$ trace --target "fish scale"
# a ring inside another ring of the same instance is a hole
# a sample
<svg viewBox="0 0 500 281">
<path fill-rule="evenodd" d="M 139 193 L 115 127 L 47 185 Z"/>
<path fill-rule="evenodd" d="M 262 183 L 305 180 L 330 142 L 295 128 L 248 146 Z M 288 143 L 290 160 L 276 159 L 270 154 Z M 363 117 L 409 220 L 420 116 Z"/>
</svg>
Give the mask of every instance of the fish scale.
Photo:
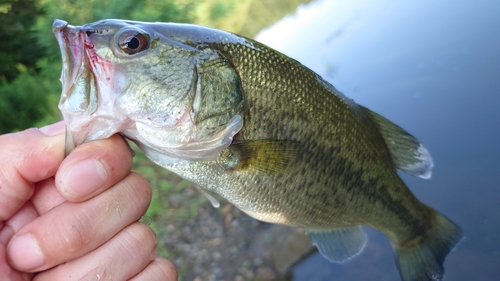
<svg viewBox="0 0 500 281">
<path fill-rule="evenodd" d="M 318 75 L 298 62 L 258 42 L 223 31 L 192 25 L 106 20 L 75 27 L 56 19 L 53 29 L 63 56 L 63 90 L 60 107 L 67 124 L 68 148 L 120 132 L 135 143 L 154 162 L 203 188 L 217 193 L 254 218 L 267 222 L 302 227 L 323 256 L 332 262 L 342 262 L 360 254 L 367 243 L 366 235 L 360 226 L 365 224 L 381 231 L 391 240 L 402 281 L 442 280 L 444 272 L 442 262 L 462 237 L 460 228 L 416 198 L 397 174 L 396 169 L 423 178 L 429 178 L 433 164 L 429 153 L 419 141 L 395 124 L 346 97 Z M 92 64 L 86 64 L 85 54 L 92 54 Z M 82 100 L 95 102 L 75 103 Z"/>
<path fill-rule="evenodd" d="M 319 155 L 312 157 L 311 162 L 318 162 L 331 169 L 326 169 L 321 173 L 310 173 L 312 163 L 306 163 L 304 171 L 310 171 L 300 178 L 328 178 L 332 175 L 346 175 L 339 184 L 328 182 L 319 183 L 295 182 L 290 184 L 298 186 L 328 186 L 347 189 L 357 187 L 361 190 L 372 188 L 358 182 L 350 183 L 348 181 L 359 179 L 350 171 L 345 171 L 345 162 L 356 163 L 365 166 L 373 166 L 390 161 L 386 155 L 369 155 L 382 151 L 388 151 L 380 136 L 375 134 L 379 139 L 378 145 L 374 144 L 363 146 L 368 142 L 362 139 L 366 134 L 356 135 L 356 132 L 370 129 L 365 125 L 360 123 L 345 113 L 349 105 L 342 99 L 334 99 L 328 102 L 334 95 L 318 83 L 319 78 L 309 72 L 303 73 L 293 73 L 288 70 L 290 64 L 297 63 L 278 53 L 270 56 L 251 50 L 243 46 L 234 45 L 236 54 L 248 55 L 251 59 L 243 60 L 235 58 L 235 67 L 242 78 L 248 99 L 252 99 L 252 105 L 247 115 L 254 116 L 262 116 L 265 118 L 248 118 L 242 130 L 243 139 L 277 139 L 300 140 L 310 151 L 317 150 L 324 152 L 336 146 L 347 146 L 345 150 L 353 156 L 354 160 L 347 158 L 343 161 L 339 161 L 343 152 L 332 152 L 329 157 Z M 273 65 L 276 72 L 286 77 L 274 76 L 272 84 L 267 83 L 268 78 L 257 71 L 256 79 L 244 79 L 249 69 L 258 69 L 269 64 Z M 330 218 L 329 224 L 332 224 L 331 214 L 338 214 L 339 210 L 318 207 L 316 211 L 319 214 L 327 213 Z M 305 123 L 311 125 L 315 123 L 322 127 L 307 133 L 299 129 L 305 126 L 300 123 L 301 119 Z M 304 102 L 296 103 L 292 100 L 278 98 L 284 96 L 294 96 Z M 336 196 L 321 191 L 316 198 L 331 198 Z M 298 78 L 296 85 L 290 87 L 282 86 L 294 78 Z M 374 218 L 365 218 L 354 223 L 369 224 Z M 358 161 L 362 158 L 375 159 L 377 163 L 369 163 Z M 347 141 L 341 142 L 334 136 L 344 136 Z M 320 120 L 337 120 L 337 122 L 320 123 Z M 255 131 L 260 128 L 259 124 L 269 124 L 265 128 Z M 283 112 L 282 108 L 287 108 L 294 113 Z M 395 170 L 392 165 L 387 168 L 391 173 Z M 358 156 L 351 153 L 355 148 L 358 152 Z M 346 138 L 347 126 L 351 136 Z M 357 206 L 353 206 L 357 213 L 361 209 Z M 327 144 L 317 140 L 330 140 Z M 328 166 L 327 160 L 334 162 Z M 363 151 L 359 148 L 365 148 L 369 151 Z M 274 130 L 268 127 L 279 127 Z M 312 91 L 316 95 L 309 95 Z M 297 208 L 290 208 L 290 212 Z M 317 97 L 322 94 L 324 98 Z M 321 155 L 329 155 L 327 152 Z M 320 191 L 329 189 L 317 189 Z M 293 193 L 299 198 L 299 194 Z M 315 190 L 311 188 L 306 190 Z"/>
</svg>

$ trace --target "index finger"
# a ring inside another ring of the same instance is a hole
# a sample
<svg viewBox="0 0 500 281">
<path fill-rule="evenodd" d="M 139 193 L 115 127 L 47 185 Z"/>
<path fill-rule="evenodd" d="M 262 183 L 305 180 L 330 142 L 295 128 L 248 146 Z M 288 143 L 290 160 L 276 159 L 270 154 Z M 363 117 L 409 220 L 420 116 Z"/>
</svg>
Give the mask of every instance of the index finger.
<svg viewBox="0 0 500 281">
<path fill-rule="evenodd" d="M 69 201 L 76 202 L 81 202 L 91 198 L 102 192 L 115 184 L 127 176 L 131 170 L 133 153 L 124 138 L 119 135 L 114 135 L 109 138 L 85 143 L 79 146 L 69 154 L 61 164 L 55 176 L 55 183 L 61 195 Z"/>
<path fill-rule="evenodd" d="M 64 157 L 64 123 L 60 122 L 42 130 L 36 129 L 30 129 L 20 132 L 0 136 L 0 180 L 0 222 L 7 220 L 30 198 L 34 191 L 35 183 L 48 178 L 54 176 L 58 168 Z"/>
</svg>

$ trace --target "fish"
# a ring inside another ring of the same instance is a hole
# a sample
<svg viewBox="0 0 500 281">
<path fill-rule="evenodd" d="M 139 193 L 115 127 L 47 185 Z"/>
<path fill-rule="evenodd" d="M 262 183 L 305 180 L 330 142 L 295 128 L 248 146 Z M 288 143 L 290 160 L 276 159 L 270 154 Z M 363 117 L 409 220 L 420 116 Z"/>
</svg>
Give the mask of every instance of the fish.
<svg viewBox="0 0 500 281">
<path fill-rule="evenodd" d="M 331 261 L 340 263 L 359 255 L 368 243 L 362 226 L 369 226 L 387 235 L 394 250 L 396 262 L 402 281 L 442 280 L 444 274 L 443 261 L 463 237 L 461 228 L 416 198 L 398 175 L 397 170 L 425 179 L 430 178 L 433 162 L 429 152 L 418 140 L 393 122 L 348 98 L 320 76 L 297 61 L 261 43 L 232 33 L 198 25 L 109 19 L 74 27 L 63 20 L 54 20 L 53 32 L 59 44 L 63 61 L 61 78 L 62 91 L 59 107 L 67 126 L 67 152 L 78 145 L 120 133 L 133 142 L 155 163 L 208 191 L 216 193 L 253 218 L 265 222 L 303 228 L 322 256 Z"/>
</svg>

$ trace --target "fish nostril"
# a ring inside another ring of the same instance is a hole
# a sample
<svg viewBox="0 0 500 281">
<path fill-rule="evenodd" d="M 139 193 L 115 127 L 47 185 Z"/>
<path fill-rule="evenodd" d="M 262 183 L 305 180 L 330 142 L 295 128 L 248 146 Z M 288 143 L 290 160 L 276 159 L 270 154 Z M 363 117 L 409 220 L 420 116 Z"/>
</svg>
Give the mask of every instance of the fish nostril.
<svg viewBox="0 0 500 281">
<path fill-rule="evenodd" d="M 89 30 L 85 31 L 85 32 L 87 36 L 88 37 L 89 37 L 93 34 L 98 32 L 95 30 Z"/>
</svg>

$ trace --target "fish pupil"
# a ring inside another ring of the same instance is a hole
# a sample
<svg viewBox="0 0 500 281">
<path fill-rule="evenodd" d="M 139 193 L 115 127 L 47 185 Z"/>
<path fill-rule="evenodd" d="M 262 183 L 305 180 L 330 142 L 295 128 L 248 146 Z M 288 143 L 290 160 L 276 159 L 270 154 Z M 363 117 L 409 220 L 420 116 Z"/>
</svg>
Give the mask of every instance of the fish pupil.
<svg viewBox="0 0 500 281">
<path fill-rule="evenodd" d="M 135 50 L 140 46 L 140 40 L 135 37 L 134 37 L 130 39 L 131 40 L 127 42 L 126 45 L 128 49 Z"/>
</svg>

